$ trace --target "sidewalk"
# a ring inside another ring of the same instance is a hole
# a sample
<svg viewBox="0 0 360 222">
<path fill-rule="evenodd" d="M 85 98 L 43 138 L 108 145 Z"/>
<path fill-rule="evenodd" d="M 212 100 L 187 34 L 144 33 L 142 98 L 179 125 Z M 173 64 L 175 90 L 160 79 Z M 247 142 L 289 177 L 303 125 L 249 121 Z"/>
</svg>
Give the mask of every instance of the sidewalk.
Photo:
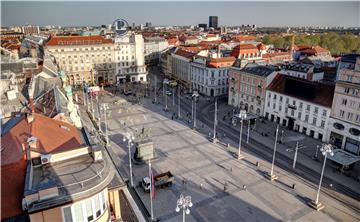
<svg viewBox="0 0 360 222">
<path fill-rule="evenodd" d="M 314 139 L 302 134 L 289 130 L 285 127 L 279 127 L 279 138 L 282 130 L 284 130 L 283 143 L 281 144 L 277 144 L 277 152 L 278 152 L 292 159 L 294 158 L 294 151 L 298 140 L 300 148 L 298 151 L 297 160 L 297 164 L 301 164 L 315 171 L 320 175 L 323 163 L 323 157 L 320 151 L 318 151 L 318 160 L 312 159 L 316 152 L 316 146 L 321 147 L 322 142 Z M 275 138 L 276 123 L 267 120 L 263 123 L 256 121 L 256 130 L 250 130 L 250 138 L 253 139 L 262 144 L 273 149 Z M 324 176 L 350 189 L 360 195 L 359 188 L 360 182 L 346 175 L 338 172 L 328 161 Z M 227 105 L 222 104 L 218 106 L 218 121 L 234 129 L 239 130 L 239 124 L 235 127 L 231 125 L 231 118 L 224 121 L 221 114 L 226 114 L 232 111 L 233 108 Z M 248 126 L 244 123 L 243 130 L 243 142 L 246 143 L 246 139 Z M 201 112 L 214 112 L 213 106 L 209 105 Z M 261 133 L 267 133 L 269 136 L 262 136 Z M 360 176 L 360 172 L 358 171 L 356 176 Z M 354 173 L 357 170 L 353 169 Z"/>
</svg>

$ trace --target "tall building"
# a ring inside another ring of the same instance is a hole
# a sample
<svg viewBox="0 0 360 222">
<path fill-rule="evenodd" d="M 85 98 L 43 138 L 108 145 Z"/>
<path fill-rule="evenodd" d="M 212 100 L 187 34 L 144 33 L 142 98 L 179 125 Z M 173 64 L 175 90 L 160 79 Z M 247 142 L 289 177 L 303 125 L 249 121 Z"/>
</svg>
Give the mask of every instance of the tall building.
<svg viewBox="0 0 360 222">
<path fill-rule="evenodd" d="M 152 23 L 150 22 L 146 22 L 145 26 L 148 28 L 151 28 L 152 27 Z"/>
<path fill-rule="evenodd" d="M 326 135 L 331 109 L 334 91 L 334 86 L 319 82 L 315 82 L 287 75 L 278 74 L 267 88 L 265 100 L 265 118 L 287 127 L 290 129 L 297 131 L 324 142 L 326 141 Z"/>
<path fill-rule="evenodd" d="M 218 16 L 209 16 L 209 28 L 212 28 L 217 29 L 218 27 Z"/>
<path fill-rule="evenodd" d="M 106 82 L 113 83 L 115 82 L 114 72 L 115 68 L 114 61 L 114 45 L 112 39 L 106 39 L 101 36 L 57 36 L 50 39 L 46 46 L 47 52 L 53 55 L 59 65 L 60 69 L 65 71 L 68 84 L 73 85 L 80 85 L 84 82 L 91 84 L 97 84 Z"/>
<path fill-rule="evenodd" d="M 200 28 L 203 28 L 205 31 L 207 28 L 207 24 L 198 24 L 199 29 Z"/>
<path fill-rule="evenodd" d="M 359 138 L 360 134 L 360 54 L 350 54 L 342 57 L 340 61 L 334 96 L 331 113 L 329 124 L 327 128 L 329 133 L 327 134 L 329 142 L 339 148 L 356 155 L 360 155 L 360 142 Z"/>
<path fill-rule="evenodd" d="M 265 103 L 266 89 L 275 77 L 277 73 L 276 67 L 272 66 L 263 66 L 255 64 L 248 64 L 245 68 L 241 69 L 237 67 L 232 67 L 229 72 L 229 83 L 228 104 L 237 107 L 244 109 L 248 112 L 254 114 L 258 116 L 262 116 L 264 112 Z"/>
<path fill-rule="evenodd" d="M 167 40 L 165 38 L 161 37 L 147 37 L 149 38 L 145 38 L 144 46 L 144 50 L 145 62 L 147 64 L 153 64 L 151 65 L 157 64 L 160 62 L 159 61 L 161 53 L 167 49 L 169 45 Z"/>
<path fill-rule="evenodd" d="M 144 40 L 141 34 L 130 33 L 123 36 L 119 36 L 115 38 L 115 47 L 114 45 L 115 51 L 114 57 L 116 67 L 115 74 L 117 83 L 124 82 L 147 81 L 147 73 L 145 64 L 144 49 Z"/>
<path fill-rule="evenodd" d="M 28 25 L 30 26 L 25 26 L 21 27 L 22 33 L 26 34 L 24 35 L 34 34 L 38 34 L 40 33 L 40 29 L 39 26 L 34 26 Z"/>
</svg>

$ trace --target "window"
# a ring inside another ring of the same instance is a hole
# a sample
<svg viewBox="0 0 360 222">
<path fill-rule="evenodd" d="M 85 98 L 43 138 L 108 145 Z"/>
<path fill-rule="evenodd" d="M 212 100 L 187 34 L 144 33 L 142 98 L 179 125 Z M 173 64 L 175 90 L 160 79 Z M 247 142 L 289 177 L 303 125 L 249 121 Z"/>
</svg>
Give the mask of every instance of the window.
<svg viewBox="0 0 360 222">
<path fill-rule="evenodd" d="M 289 98 L 286 98 L 286 104 L 289 104 Z"/>
<path fill-rule="evenodd" d="M 341 104 L 346 106 L 347 104 L 347 99 L 342 99 L 342 103 Z"/>
<path fill-rule="evenodd" d="M 345 112 L 342 110 L 340 110 L 339 115 L 340 117 L 344 117 Z"/>
<path fill-rule="evenodd" d="M 300 109 L 302 109 L 303 105 L 302 101 L 301 103 L 300 101 L 299 108 Z"/>
<path fill-rule="evenodd" d="M 277 99 L 277 95 L 275 93 L 274 98 L 275 101 Z"/>
<path fill-rule="evenodd" d="M 359 123 L 360 123 L 360 114 L 357 114 L 356 117 L 355 121 Z"/>
<path fill-rule="evenodd" d="M 298 112 L 298 119 L 301 119 L 301 112 Z"/>
<path fill-rule="evenodd" d="M 280 102 L 282 102 L 283 97 L 281 95 L 280 98 Z"/>
<path fill-rule="evenodd" d="M 318 114 L 318 107 L 315 107 L 314 109 L 314 113 L 317 114 Z"/>
<path fill-rule="evenodd" d="M 349 120 L 352 120 L 353 116 L 353 115 L 354 114 L 349 112 L 347 116 L 348 121 Z"/>
<path fill-rule="evenodd" d="M 321 128 L 324 128 L 325 126 L 325 121 L 323 119 L 321 122 Z"/>
<path fill-rule="evenodd" d="M 309 118 L 309 115 L 306 115 L 305 118 L 305 122 L 308 122 Z"/>
<path fill-rule="evenodd" d="M 96 221 L 105 211 L 107 207 L 105 193 L 105 191 L 103 191 L 90 198 L 87 199 L 80 202 L 78 202 L 70 206 L 67 206 L 62 208 L 63 216 L 63 221 L 69 222 L 76 221 Z"/>
<path fill-rule="evenodd" d="M 309 111 L 310 111 L 310 105 L 308 103 L 306 110 Z"/>
<path fill-rule="evenodd" d="M 313 125 L 316 125 L 317 119 L 318 118 L 313 118 Z"/>
<path fill-rule="evenodd" d="M 323 110 L 323 114 L 321 115 L 326 116 L 327 115 L 327 111 L 325 110 Z"/>
</svg>

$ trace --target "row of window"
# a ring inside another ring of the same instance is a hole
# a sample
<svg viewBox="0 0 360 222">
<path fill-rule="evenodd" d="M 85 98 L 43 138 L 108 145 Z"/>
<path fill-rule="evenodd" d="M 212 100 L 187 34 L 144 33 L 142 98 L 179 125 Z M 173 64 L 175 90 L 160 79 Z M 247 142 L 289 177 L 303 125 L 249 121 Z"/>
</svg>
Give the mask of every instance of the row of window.
<svg viewBox="0 0 360 222">
<path fill-rule="evenodd" d="M 344 88 L 344 93 L 348 94 L 349 95 L 358 96 L 359 94 L 359 89 L 358 89 L 347 87 Z"/>
<path fill-rule="evenodd" d="M 83 47 L 76 48 L 60 49 L 56 49 L 53 51 L 58 52 L 73 51 L 87 51 L 102 50 L 107 50 L 105 49 L 110 50 L 111 48 L 111 46 L 106 46 L 108 47 L 102 46 L 104 47 L 91 47 L 81 48 Z"/>
<path fill-rule="evenodd" d="M 356 116 L 355 114 L 351 112 L 347 112 L 343 110 L 340 109 L 339 112 L 339 117 L 347 120 L 351 122 L 352 121 L 354 120 L 355 122 L 360 123 L 360 114 L 356 114 Z M 354 118 L 355 117 L 355 120 Z"/>
<path fill-rule="evenodd" d="M 297 101 L 295 99 L 290 101 L 290 100 L 287 96 L 285 99 L 285 106 L 290 105 L 297 109 L 299 110 L 297 111 L 302 111 L 303 105 L 304 105 L 303 102 Z M 277 94 L 273 94 L 269 92 L 268 95 L 268 107 L 270 107 L 270 101 L 272 97 L 273 99 L 273 109 L 275 109 L 276 100 L 279 98 L 280 107 L 282 105 L 283 101 L 283 96 L 278 96 Z M 306 106 L 306 111 L 309 112 L 311 111 L 311 107 L 313 107 L 313 114 L 316 115 L 319 113 L 319 107 L 317 106 L 312 106 L 309 104 L 305 104 Z M 322 112 L 322 116 L 326 116 L 328 114 L 326 109 L 323 109 Z"/>
<path fill-rule="evenodd" d="M 103 191 L 99 193 L 92 197 L 77 203 L 62 208 L 63 216 L 63 221 L 68 222 L 78 222 L 82 221 L 86 222 L 95 221 L 104 213 L 107 208 L 107 202 L 106 193 L 107 192 Z"/>
<path fill-rule="evenodd" d="M 202 68 L 192 66 L 192 73 L 200 74 L 200 75 L 204 76 L 209 77 L 209 74 L 211 78 L 215 78 L 215 75 L 218 75 L 218 77 L 228 77 L 229 71 L 228 69 L 224 69 L 210 70 Z"/>
<path fill-rule="evenodd" d="M 342 98 L 341 105 L 346 107 L 347 106 L 353 109 L 356 109 L 360 111 L 360 101 L 357 105 L 356 101 L 350 99 Z"/>
</svg>

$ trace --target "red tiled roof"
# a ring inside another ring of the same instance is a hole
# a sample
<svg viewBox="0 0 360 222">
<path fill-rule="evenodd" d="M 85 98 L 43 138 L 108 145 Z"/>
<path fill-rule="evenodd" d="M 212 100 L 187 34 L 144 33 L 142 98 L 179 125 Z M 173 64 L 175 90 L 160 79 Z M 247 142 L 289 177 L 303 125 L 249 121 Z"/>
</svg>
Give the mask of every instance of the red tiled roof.
<svg viewBox="0 0 360 222">
<path fill-rule="evenodd" d="M 329 53 L 329 50 L 326 49 L 319 46 L 313 46 L 315 47 L 307 48 L 299 51 L 303 54 L 310 55 L 316 55 L 320 53 Z"/>
<path fill-rule="evenodd" d="M 1 175 L 2 173 L 1 182 L 1 197 L 2 201 L 1 220 L 22 214 L 21 202 L 23 195 L 25 177 L 26 165 L 25 147 L 28 139 L 32 136 L 38 138 L 37 147 L 40 153 L 54 153 L 73 149 L 79 147 L 84 144 L 77 128 L 67 123 L 52 119 L 36 113 L 33 113 L 35 119 L 29 124 L 25 116 L 6 133 L 1 138 Z M 2 202 L 6 200 L 6 204 Z"/>
<path fill-rule="evenodd" d="M 279 56 L 283 57 L 281 56 L 291 56 L 291 53 L 289 52 L 273 52 L 275 53 L 271 53 L 263 54 L 263 56 L 261 57 L 266 58 L 271 58 Z"/>
<path fill-rule="evenodd" d="M 106 39 L 102 36 L 55 36 L 57 37 L 52 37 L 47 44 L 47 46 L 64 45 L 81 45 L 100 44 L 108 44 L 112 43 L 112 40 L 110 39 Z"/>
<path fill-rule="evenodd" d="M 239 57 L 239 54 L 246 54 L 253 53 L 257 53 L 259 52 L 258 48 L 254 45 L 250 44 L 241 44 L 233 48 L 232 53 L 231 51 L 231 56 L 238 57 Z"/>
<path fill-rule="evenodd" d="M 221 58 L 213 58 L 209 61 L 208 66 L 211 67 L 217 68 L 220 67 L 229 67 L 233 65 L 236 59 L 235 57 L 223 57 Z"/>
<path fill-rule="evenodd" d="M 257 48 L 260 50 L 266 50 L 267 48 L 265 44 L 261 43 L 257 45 Z"/>
<path fill-rule="evenodd" d="M 233 37 L 234 40 L 239 41 L 252 41 L 256 40 L 256 37 L 254 36 L 247 36 L 241 35 L 237 35 Z"/>
<path fill-rule="evenodd" d="M 193 56 L 197 54 L 195 53 L 190 52 L 180 49 L 178 49 L 175 53 L 175 54 L 189 59 L 193 57 Z"/>
</svg>

